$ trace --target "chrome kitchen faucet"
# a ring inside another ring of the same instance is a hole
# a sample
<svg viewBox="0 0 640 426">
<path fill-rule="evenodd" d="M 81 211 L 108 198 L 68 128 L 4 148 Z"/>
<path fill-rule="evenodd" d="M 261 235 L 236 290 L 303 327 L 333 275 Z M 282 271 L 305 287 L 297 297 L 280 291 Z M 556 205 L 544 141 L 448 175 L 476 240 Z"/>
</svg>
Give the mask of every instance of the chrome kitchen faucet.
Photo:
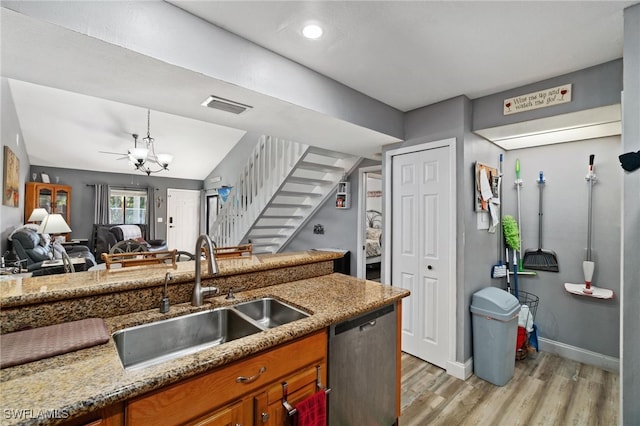
<svg viewBox="0 0 640 426">
<path fill-rule="evenodd" d="M 218 272 L 218 266 L 213 248 L 213 243 L 209 236 L 205 234 L 201 234 L 196 241 L 195 254 L 195 284 L 191 302 L 192 306 L 202 306 L 204 295 L 216 294 L 218 291 L 218 287 L 202 287 L 201 282 L 202 270 L 201 263 L 201 249 L 204 244 L 209 274 L 211 276 L 215 276 Z"/>
</svg>

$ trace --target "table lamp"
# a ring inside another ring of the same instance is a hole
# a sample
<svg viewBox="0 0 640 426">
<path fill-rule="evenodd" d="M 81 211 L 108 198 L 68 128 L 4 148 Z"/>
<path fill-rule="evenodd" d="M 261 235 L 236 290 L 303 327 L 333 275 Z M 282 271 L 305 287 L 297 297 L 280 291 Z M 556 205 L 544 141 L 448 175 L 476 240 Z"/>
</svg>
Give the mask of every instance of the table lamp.
<svg viewBox="0 0 640 426">
<path fill-rule="evenodd" d="M 32 212 L 27 221 L 28 222 L 41 222 L 48 214 L 47 210 L 43 208 L 34 208 Z"/>
<path fill-rule="evenodd" d="M 59 234 L 68 233 L 72 231 L 66 222 L 61 214 L 47 214 L 42 221 L 38 230 L 39 234 L 48 234 L 52 235 Z"/>
</svg>

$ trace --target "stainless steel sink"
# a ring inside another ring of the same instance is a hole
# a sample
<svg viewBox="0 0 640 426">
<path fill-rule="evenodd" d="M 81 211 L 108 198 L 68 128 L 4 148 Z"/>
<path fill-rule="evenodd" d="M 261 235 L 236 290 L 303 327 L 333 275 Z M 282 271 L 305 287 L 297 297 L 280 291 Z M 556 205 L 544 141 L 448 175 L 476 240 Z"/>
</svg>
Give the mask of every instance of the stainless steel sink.
<svg viewBox="0 0 640 426">
<path fill-rule="evenodd" d="M 265 328 L 271 328 L 286 324 L 299 319 L 307 318 L 309 314 L 277 300 L 273 298 L 264 298 L 256 300 L 237 304 L 232 307 L 255 321 L 261 326 Z"/>
<path fill-rule="evenodd" d="M 118 353 L 123 365 L 127 369 L 143 368 L 173 359 L 253 334 L 309 316 L 308 314 L 273 298 L 264 298 L 227 307 L 200 312 L 129 328 L 115 332 L 113 336 Z"/>
<path fill-rule="evenodd" d="M 190 314 L 179 317 L 133 327 L 116 332 L 113 336 L 123 366 L 128 369 L 145 367 L 173 359 L 262 331 L 258 326 L 231 309 L 225 308 L 221 308 L 212 310 Z"/>
</svg>

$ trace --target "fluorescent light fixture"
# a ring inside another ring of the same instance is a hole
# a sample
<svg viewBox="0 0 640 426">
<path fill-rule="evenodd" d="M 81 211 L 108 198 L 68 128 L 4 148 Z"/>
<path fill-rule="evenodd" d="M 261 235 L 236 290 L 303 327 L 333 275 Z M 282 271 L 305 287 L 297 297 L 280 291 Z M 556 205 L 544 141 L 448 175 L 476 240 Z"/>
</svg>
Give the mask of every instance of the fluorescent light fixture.
<svg viewBox="0 0 640 426">
<path fill-rule="evenodd" d="M 621 135 L 621 108 L 618 104 L 576 112 L 501 126 L 472 131 L 504 149 L 508 150 L 591 139 L 617 135 Z"/>
<path fill-rule="evenodd" d="M 303 36 L 309 39 L 316 39 L 320 38 L 323 34 L 323 30 L 319 25 L 315 24 L 308 24 L 303 27 L 302 32 Z"/>
</svg>

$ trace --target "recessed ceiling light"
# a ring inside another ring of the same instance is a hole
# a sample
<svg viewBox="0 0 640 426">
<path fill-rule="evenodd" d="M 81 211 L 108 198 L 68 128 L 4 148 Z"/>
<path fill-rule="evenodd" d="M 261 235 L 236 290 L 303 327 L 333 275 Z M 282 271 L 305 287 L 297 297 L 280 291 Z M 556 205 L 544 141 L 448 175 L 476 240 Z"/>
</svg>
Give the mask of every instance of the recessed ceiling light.
<svg viewBox="0 0 640 426">
<path fill-rule="evenodd" d="M 315 24 L 308 24 L 303 27 L 302 32 L 302 33 L 306 38 L 311 39 L 317 39 L 321 37 L 323 33 L 323 30 L 319 25 Z"/>
</svg>

